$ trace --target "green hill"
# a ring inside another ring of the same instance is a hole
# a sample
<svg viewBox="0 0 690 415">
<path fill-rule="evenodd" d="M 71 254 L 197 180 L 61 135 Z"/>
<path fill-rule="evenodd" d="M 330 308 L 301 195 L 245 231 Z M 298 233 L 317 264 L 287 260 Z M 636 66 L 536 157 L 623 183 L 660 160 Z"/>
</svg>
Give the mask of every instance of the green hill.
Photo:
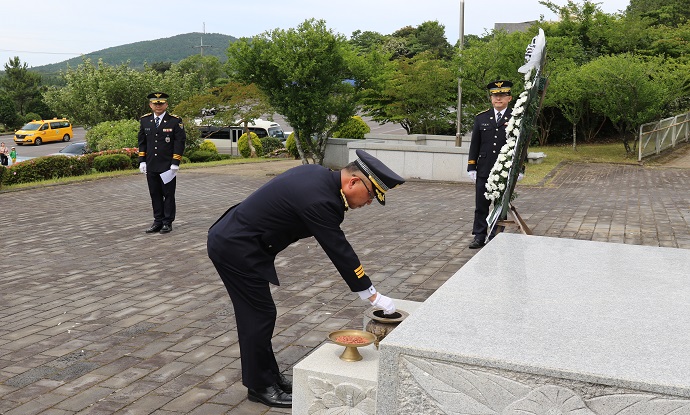
<svg viewBox="0 0 690 415">
<path fill-rule="evenodd" d="M 66 69 L 68 65 L 73 68 L 82 63 L 82 58 L 88 58 L 95 62 L 101 59 L 109 65 L 118 65 L 129 61 L 132 68 L 143 68 L 144 63 L 169 62 L 175 63 L 187 57 L 201 52 L 200 47 L 203 38 L 203 54 L 217 56 L 223 62 L 227 60 L 225 52 L 231 42 L 238 40 L 231 36 L 222 34 L 194 32 L 156 40 L 144 41 L 113 47 L 89 53 L 82 56 L 69 59 L 58 63 L 34 67 L 30 70 L 46 75 L 54 75 Z"/>
</svg>

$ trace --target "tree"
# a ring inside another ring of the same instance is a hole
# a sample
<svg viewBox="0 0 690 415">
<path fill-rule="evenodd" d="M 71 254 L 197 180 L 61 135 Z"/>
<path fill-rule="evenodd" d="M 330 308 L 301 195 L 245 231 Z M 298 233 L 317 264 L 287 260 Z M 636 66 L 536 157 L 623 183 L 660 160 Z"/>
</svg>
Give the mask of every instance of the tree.
<svg viewBox="0 0 690 415">
<path fill-rule="evenodd" d="M 609 118 L 616 129 L 621 135 L 626 152 L 630 155 L 635 154 L 637 142 L 631 134 L 638 126 L 659 117 L 663 112 L 663 107 L 673 99 L 662 78 L 656 76 L 660 62 L 646 62 L 639 58 L 628 54 L 622 55 L 602 57 L 594 60 L 582 67 L 583 81 L 587 86 L 591 94 L 590 102 L 593 110 Z"/>
<path fill-rule="evenodd" d="M 269 103 L 281 114 L 294 129 L 299 153 L 303 163 L 309 163 L 308 156 L 315 163 L 322 164 L 326 144 L 333 131 L 355 114 L 357 89 L 356 82 L 348 82 L 352 75 L 346 58 L 354 56 L 347 51 L 351 48 L 343 37 L 327 29 L 323 20 L 308 19 L 295 29 L 282 30 L 278 29 L 264 33 L 252 39 L 243 38 L 231 44 L 228 50 L 228 72 L 230 76 L 245 83 L 254 83 L 268 98 Z M 306 143 L 306 148 L 302 148 L 302 143 Z"/>
<path fill-rule="evenodd" d="M 204 121 L 211 125 L 222 126 L 240 125 L 244 126 L 245 134 L 249 133 L 249 125 L 265 114 L 273 114 L 273 110 L 268 101 L 267 97 L 254 84 L 246 85 L 236 82 L 231 82 L 223 86 L 211 89 L 208 93 L 194 96 L 178 105 L 177 110 L 181 115 L 191 118 L 197 117 L 205 109 L 215 108 L 215 114 Z M 248 141 L 251 158 L 258 156 L 251 140 Z"/>
<path fill-rule="evenodd" d="M 448 63 L 434 58 L 431 53 L 425 52 L 412 59 L 400 59 L 396 62 L 398 71 L 388 72 L 388 78 L 384 82 L 380 90 L 369 91 L 368 97 L 364 99 L 364 109 L 376 122 L 395 122 L 400 124 L 408 134 L 444 134 L 454 130 L 455 113 L 451 111 L 457 98 L 457 78 L 455 72 L 451 70 Z"/>
<path fill-rule="evenodd" d="M 220 86 L 215 84 L 223 77 L 223 67 L 217 56 L 209 55 L 205 56 L 197 55 L 192 55 L 172 65 L 170 69 L 172 72 L 177 73 L 182 76 L 186 75 L 190 75 L 194 78 L 195 87 L 199 90 L 203 90 L 213 86 Z"/>
<path fill-rule="evenodd" d="M 489 82 L 500 79 L 507 79 L 513 82 L 513 91 L 522 91 L 524 84 L 523 76 L 516 71 L 524 62 L 525 47 L 536 33 L 536 29 L 528 32 L 515 32 L 509 34 L 502 30 L 494 31 L 489 35 L 479 39 L 471 38 L 461 54 L 454 60 L 453 67 L 461 69 L 462 84 L 463 118 L 469 126 L 472 122 L 464 113 L 476 114 L 489 108 L 490 104 L 486 87 Z"/>
<path fill-rule="evenodd" d="M 29 71 L 26 63 L 21 63 L 19 57 L 13 57 L 4 65 L 5 71 L 5 76 L 0 79 L 0 86 L 14 102 L 17 111 L 23 116 L 26 112 L 26 105 L 31 101 L 41 97 L 40 91 L 41 79 L 40 75 Z"/>
<path fill-rule="evenodd" d="M 11 128 L 17 127 L 18 121 L 17 112 L 15 107 L 14 102 L 8 95 L 4 93 L 0 93 L 0 124 L 3 124 L 8 127 Z"/>
<path fill-rule="evenodd" d="M 561 70 L 555 74 L 558 74 L 550 78 L 547 97 L 549 101 L 553 102 L 561 111 L 562 115 L 572 124 L 572 144 L 573 150 L 576 150 L 577 140 L 577 126 L 586 113 L 589 109 L 588 102 L 587 87 L 583 82 L 579 66 L 574 65 L 570 68 Z"/>
<path fill-rule="evenodd" d="M 631 0 L 626 10 L 626 15 L 645 18 L 653 25 L 660 25 L 674 27 L 686 23 L 690 18 L 690 11 L 687 0 Z"/>
<path fill-rule="evenodd" d="M 51 87 L 45 94 L 45 99 L 50 108 L 60 115 L 70 117 L 73 123 L 93 126 L 103 121 L 116 121 L 124 119 L 136 119 L 151 110 L 145 97 L 153 91 L 162 90 L 170 95 L 170 106 L 200 91 L 194 85 L 194 74 L 185 75 L 167 72 L 162 74 L 152 70 L 141 71 L 131 68 L 126 64 L 114 66 L 103 63 L 100 59 L 95 66 L 90 59 L 85 59 L 76 69 L 69 68 L 62 75 L 67 85 L 63 87 Z"/>
</svg>

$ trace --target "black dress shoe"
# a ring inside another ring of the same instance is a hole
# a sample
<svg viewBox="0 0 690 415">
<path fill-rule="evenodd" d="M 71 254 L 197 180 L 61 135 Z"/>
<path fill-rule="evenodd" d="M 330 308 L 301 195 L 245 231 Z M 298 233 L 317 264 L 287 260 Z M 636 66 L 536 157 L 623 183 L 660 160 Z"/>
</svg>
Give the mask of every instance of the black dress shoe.
<svg viewBox="0 0 690 415">
<path fill-rule="evenodd" d="M 162 229 L 163 225 L 154 223 L 150 228 L 145 231 L 147 233 L 153 233 L 158 232 Z"/>
<path fill-rule="evenodd" d="M 168 233 L 172 231 L 172 225 L 170 224 L 163 224 L 160 230 L 160 233 L 163 234 Z"/>
<path fill-rule="evenodd" d="M 292 395 L 283 391 L 277 384 L 276 384 L 263 389 L 248 389 L 248 399 L 253 402 L 259 402 L 271 407 L 292 408 Z"/>
<path fill-rule="evenodd" d="M 469 246 L 470 249 L 477 249 L 482 248 L 485 244 L 483 241 L 476 239 L 475 238 Z"/>
<path fill-rule="evenodd" d="M 281 372 L 278 376 L 277 384 L 283 391 L 289 394 L 293 393 L 292 392 L 292 381 L 285 376 Z"/>
</svg>

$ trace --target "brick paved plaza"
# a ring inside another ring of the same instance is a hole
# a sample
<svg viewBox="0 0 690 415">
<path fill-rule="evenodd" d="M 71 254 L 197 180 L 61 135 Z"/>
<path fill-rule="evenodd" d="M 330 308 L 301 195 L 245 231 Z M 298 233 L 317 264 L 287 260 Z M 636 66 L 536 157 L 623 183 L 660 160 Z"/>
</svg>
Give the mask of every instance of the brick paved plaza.
<svg viewBox="0 0 690 415">
<path fill-rule="evenodd" d="M 276 173 L 299 162 L 276 162 L 207 168 L 183 169 L 178 177 L 175 231 L 167 235 L 143 233 L 152 221 L 146 180 L 141 174 L 0 193 L 3 224 L 0 247 L 0 415 L 51 414 L 286 414 L 290 409 L 272 409 L 246 400 L 246 390 L 240 383 L 238 344 L 230 299 L 206 254 L 206 230 L 228 207 L 240 201 Z M 677 248 L 690 251 L 690 168 L 646 167 L 606 164 L 575 164 L 562 166 L 548 186 L 518 187 L 515 205 L 535 235 Z M 387 194 L 387 206 L 375 205 L 347 213 L 343 228 L 379 291 L 394 298 L 423 301 L 477 252 L 466 248 L 471 240 L 474 190 L 470 184 L 409 182 Z M 369 306 L 351 293 L 314 239 L 305 239 L 282 252 L 276 262 L 281 285 L 272 289 L 279 313 L 273 344 L 281 367 L 289 376 L 293 365 L 325 341 L 328 332 L 343 328 L 361 328 L 363 313 Z"/>
</svg>

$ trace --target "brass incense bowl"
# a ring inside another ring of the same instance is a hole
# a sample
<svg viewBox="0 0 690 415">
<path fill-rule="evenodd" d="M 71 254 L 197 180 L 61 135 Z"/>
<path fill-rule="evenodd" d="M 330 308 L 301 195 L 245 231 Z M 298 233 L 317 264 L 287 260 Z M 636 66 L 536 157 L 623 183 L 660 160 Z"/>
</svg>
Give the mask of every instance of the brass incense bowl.
<svg viewBox="0 0 690 415">
<path fill-rule="evenodd" d="M 398 310 L 394 313 L 390 315 L 386 315 L 381 309 L 373 307 L 365 311 L 365 316 L 370 319 L 365 328 L 366 331 L 375 335 L 376 339 L 374 343 L 377 349 L 378 349 L 380 341 L 384 339 L 398 324 L 408 317 L 408 313 L 402 310 Z"/>
<path fill-rule="evenodd" d="M 356 348 L 371 345 L 376 340 L 376 336 L 371 333 L 361 330 L 347 329 L 345 330 L 340 330 L 329 333 L 328 338 L 335 343 L 341 346 L 345 346 L 343 353 L 339 356 L 341 360 L 353 362 L 361 360 L 363 358 Z M 343 336 L 352 336 L 361 338 L 365 341 L 361 343 L 347 343 L 336 340 L 338 338 Z"/>
</svg>

